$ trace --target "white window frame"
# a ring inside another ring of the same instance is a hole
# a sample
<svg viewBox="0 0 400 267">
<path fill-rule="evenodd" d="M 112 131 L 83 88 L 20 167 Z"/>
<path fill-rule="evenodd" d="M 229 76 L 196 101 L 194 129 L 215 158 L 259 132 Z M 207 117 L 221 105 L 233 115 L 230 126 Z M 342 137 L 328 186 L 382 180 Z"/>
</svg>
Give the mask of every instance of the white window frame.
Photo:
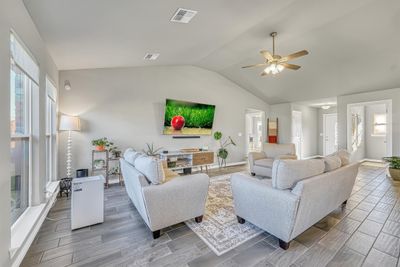
<svg viewBox="0 0 400 267">
<path fill-rule="evenodd" d="M 387 113 L 374 113 L 373 116 L 373 127 L 371 136 L 386 136 L 387 134 Z M 385 118 L 385 122 L 383 123 L 378 123 L 376 119 L 377 116 L 384 116 Z M 383 132 L 378 132 L 376 128 L 378 126 L 385 126 L 385 131 Z"/>
<path fill-rule="evenodd" d="M 26 111 L 25 118 L 26 128 L 24 134 L 10 134 L 10 145 L 12 141 L 24 140 L 28 140 L 28 191 L 28 199 L 26 208 L 12 224 L 12 227 L 18 223 L 23 216 L 29 209 L 32 205 L 33 185 L 32 177 L 34 176 L 32 171 L 33 167 L 32 157 L 33 155 L 33 141 L 32 122 L 33 118 L 32 91 L 35 86 L 39 91 L 39 65 L 34 57 L 14 31 L 10 31 L 10 36 L 10 73 L 14 66 L 25 75 L 25 83 L 27 87 L 25 94 L 25 113 Z M 14 52 L 18 58 L 16 60 L 13 56 Z M 28 68 L 28 70 L 24 70 L 24 66 Z M 11 90 L 10 86 L 9 90 Z M 11 95 L 10 100 L 11 102 Z"/>
<path fill-rule="evenodd" d="M 57 151 L 56 152 L 57 141 L 57 90 L 50 78 L 46 76 L 46 92 L 47 90 L 46 99 L 46 147 L 48 143 L 50 148 L 46 148 L 46 176 L 45 180 L 46 188 L 53 182 L 56 180 L 56 173 Z M 50 155 L 47 155 L 48 151 L 50 151 Z M 47 162 L 48 159 L 51 162 Z"/>
</svg>

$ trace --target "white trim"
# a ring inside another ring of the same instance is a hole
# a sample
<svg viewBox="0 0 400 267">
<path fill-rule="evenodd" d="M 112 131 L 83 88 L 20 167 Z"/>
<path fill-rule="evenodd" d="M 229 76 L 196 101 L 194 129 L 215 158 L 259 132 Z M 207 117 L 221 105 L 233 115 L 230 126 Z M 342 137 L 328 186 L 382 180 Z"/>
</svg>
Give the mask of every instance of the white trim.
<svg viewBox="0 0 400 267">
<path fill-rule="evenodd" d="M 56 201 L 56 197 L 59 191 L 59 182 L 53 182 L 52 188 L 53 190 L 50 194 L 47 203 L 43 203 L 39 205 L 27 208 L 27 209 L 17 220 L 11 227 L 11 247 L 9 250 L 9 252 L 12 264 L 11 267 L 16 267 L 20 265 L 33 241 L 40 229 L 48 213 L 55 202 Z"/>
</svg>

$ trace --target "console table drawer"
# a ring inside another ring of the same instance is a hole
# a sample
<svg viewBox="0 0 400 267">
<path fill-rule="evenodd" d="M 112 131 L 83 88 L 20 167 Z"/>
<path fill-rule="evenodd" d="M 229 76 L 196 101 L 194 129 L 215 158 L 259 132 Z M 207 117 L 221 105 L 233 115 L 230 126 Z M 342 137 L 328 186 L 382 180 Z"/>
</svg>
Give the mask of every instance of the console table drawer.
<svg viewBox="0 0 400 267">
<path fill-rule="evenodd" d="M 214 162 L 214 153 L 212 152 L 203 152 L 201 153 L 194 153 L 193 156 L 193 165 L 200 165 L 213 164 Z"/>
</svg>

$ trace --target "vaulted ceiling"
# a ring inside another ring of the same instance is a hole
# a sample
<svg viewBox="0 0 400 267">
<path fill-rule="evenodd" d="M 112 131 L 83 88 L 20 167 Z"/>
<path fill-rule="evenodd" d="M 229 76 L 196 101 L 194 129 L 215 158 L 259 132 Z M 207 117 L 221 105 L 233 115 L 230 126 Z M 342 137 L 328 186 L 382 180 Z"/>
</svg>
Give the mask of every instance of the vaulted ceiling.
<svg viewBox="0 0 400 267">
<path fill-rule="evenodd" d="M 269 103 L 301 101 L 367 91 L 400 87 L 400 1 L 396 0 L 279 0 L 223 0 L 203 1 L 189 0 L 147 1 L 131 0 L 23 0 L 57 65 L 62 70 L 74 69 L 164 65 L 194 65 L 218 72 Z M 297 71 L 286 70 L 278 75 L 260 77 L 261 69 L 241 69 L 241 66 L 261 62 L 258 51 L 262 49 L 271 50 L 271 38 L 268 34 L 273 31 L 278 31 L 277 52 L 284 55 L 306 48 L 311 54 L 292 62 L 303 67 Z M 198 10 L 197 14 L 189 24 L 171 23 L 170 19 L 178 7 Z M 148 52 L 156 52 L 161 54 L 157 61 L 146 61 L 142 58 Z"/>
</svg>

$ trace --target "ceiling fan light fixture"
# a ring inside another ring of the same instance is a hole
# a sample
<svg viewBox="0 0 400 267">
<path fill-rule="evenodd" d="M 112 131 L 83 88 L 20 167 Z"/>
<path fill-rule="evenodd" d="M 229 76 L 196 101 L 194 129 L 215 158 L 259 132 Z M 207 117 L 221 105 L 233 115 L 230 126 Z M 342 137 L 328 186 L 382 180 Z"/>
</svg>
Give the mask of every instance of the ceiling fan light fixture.
<svg viewBox="0 0 400 267">
<path fill-rule="evenodd" d="M 324 110 L 326 110 L 330 109 L 330 106 L 329 105 L 324 105 L 320 107 Z"/>
<path fill-rule="evenodd" d="M 273 74 L 277 74 L 283 71 L 284 70 L 284 66 L 280 64 L 273 63 L 269 65 L 269 66 L 264 69 L 264 72 L 268 74 L 272 73 Z"/>
</svg>

